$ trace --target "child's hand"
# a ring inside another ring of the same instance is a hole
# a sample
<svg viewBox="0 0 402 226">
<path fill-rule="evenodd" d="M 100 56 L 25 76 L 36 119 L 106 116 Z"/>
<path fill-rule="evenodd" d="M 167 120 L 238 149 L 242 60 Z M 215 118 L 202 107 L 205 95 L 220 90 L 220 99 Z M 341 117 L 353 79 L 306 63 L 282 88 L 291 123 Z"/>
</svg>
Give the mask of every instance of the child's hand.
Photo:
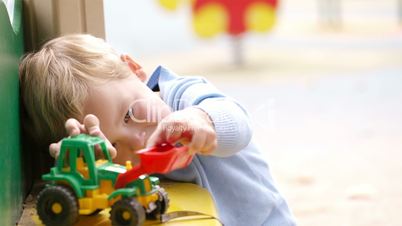
<svg viewBox="0 0 402 226">
<path fill-rule="evenodd" d="M 84 123 L 82 124 L 77 120 L 73 118 L 68 119 L 65 124 L 65 127 L 67 132 L 69 136 L 73 136 L 78 135 L 82 133 L 88 134 L 93 136 L 97 136 L 105 140 L 106 142 L 107 148 L 112 158 L 116 157 L 117 153 L 116 150 L 105 136 L 100 129 L 99 124 L 99 120 L 95 115 L 89 114 L 90 115 L 86 115 L 84 119 Z M 60 141 L 56 143 L 52 143 L 49 147 L 49 151 L 51 156 L 55 158 L 57 158 L 59 154 L 61 146 L 61 141 Z"/>
<path fill-rule="evenodd" d="M 178 141 L 182 138 L 188 138 L 190 141 L 189 146 L 190 152 L 208 155 L 212 153 L 217 148 L 217 139 L 213 124 L 206 112 L 198 108 L 191 107 L 183 110 L 174 112 L 162 119 L 157 128 L 147 141 L 147 146 L 152 146 L 166 141 L 172 143 Z"/>
</svg>

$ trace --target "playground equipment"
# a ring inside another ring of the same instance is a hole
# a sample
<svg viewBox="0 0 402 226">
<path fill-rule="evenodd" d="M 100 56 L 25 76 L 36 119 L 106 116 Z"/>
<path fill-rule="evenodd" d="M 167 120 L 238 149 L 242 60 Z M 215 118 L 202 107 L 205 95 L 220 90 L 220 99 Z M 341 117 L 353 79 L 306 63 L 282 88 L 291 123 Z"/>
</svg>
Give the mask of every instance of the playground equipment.
<svg viewBox="0 0 402 226">
<path fill-rule="evenodd" d="M 242 44 L 243 34 L 249 31 L 261 33 L 270 31 L 273 27 L 276 21 L 276 11 L 278 4 L 278 0 L 192 0 L 159 0 L 159 3 L 165 8 L 169 10 L 175 10 L 181 2 L 188 2 L 191 4 L 194 30 L 196 34 L 203 38 L 211 38 L 223 33 L 225 33 L 231 36 L 233 41 L 234 60 L 236 64 L 243 64 L 243 53 Z"/>
</svg>

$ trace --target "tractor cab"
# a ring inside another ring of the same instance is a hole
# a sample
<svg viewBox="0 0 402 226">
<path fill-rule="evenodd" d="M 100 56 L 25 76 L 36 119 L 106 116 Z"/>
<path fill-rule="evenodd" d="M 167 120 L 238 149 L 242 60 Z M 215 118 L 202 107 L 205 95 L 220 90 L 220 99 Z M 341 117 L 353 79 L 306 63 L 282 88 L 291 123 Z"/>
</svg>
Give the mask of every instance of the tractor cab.
<svg viewBox="0 0 402 226">
<path fill-rule="evenodd" d="M 50 174 L 44 175 L 44 179 L 63 179 L 69 182 L 73 188 L 80 196 L 86 191 L 84 190 L 93 189 L 103 180 L 111 180 L 111 184 L 114 184 L 114 180 L 117 176 L 119 174 L 126 172 L 126 167 L 113 163 L 109 154 L 104 140 L 98 137 L 88 136 L 84 134 L 80 134 L 80 135 L 64 139 L 62 142 L 60 153 L 56 163 L 56 167 L 52 168 Z"/>
</svg>

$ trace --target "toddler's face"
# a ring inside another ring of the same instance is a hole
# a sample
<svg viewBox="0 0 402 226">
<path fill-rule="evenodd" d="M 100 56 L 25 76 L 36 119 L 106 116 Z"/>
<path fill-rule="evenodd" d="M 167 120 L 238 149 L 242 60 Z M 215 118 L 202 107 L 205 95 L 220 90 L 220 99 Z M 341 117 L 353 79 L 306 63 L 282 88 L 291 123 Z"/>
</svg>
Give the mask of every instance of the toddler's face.
<svg viewBox="0 0 402 226">
<path fill-rule="evenodd" d="M 97 85 L 90 88 L 89 94 L 84 107 L 84 114 L 94 114 L 100 119 L 100 127 L 105 135 L 117 150 L 117 157 L 113 160 L 118 163 L 123 164 L 130 159 L 133 163 L 137 162 L 137 157 L 134 151 L 144 148 L 149 137 L 156 128 L 159 121 L 170 113 L 170 109 L 161 99 L 157 94 L 153 92 L 140 80 L 134 74 L 128 78 L 116 80 L 101 85 Z"/>
</svg>

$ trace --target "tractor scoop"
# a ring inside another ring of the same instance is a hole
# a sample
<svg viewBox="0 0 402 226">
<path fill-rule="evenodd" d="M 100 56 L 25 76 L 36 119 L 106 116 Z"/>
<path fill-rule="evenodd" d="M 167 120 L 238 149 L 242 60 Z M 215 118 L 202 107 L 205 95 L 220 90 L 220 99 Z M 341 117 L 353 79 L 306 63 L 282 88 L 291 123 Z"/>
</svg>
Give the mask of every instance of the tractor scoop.
<svg viewBox="0 0 402 226">
<path fill-rule="evenodd" d="M 126 172 L 119 175 L 115 184 L 116 189 L 124 187 L 129 183 L 135 180 L 140 176 L 144 174 L 165 174 L 174 170 L 186 167 L 191 163 L 194 154 L 190 154 L 187 146 L 174 146 L 169 143 L 163 143 L 153 147 L 140 150 L 136 153 L 139 155 L 140 163 L 132 168 Z"/>
</svg>

